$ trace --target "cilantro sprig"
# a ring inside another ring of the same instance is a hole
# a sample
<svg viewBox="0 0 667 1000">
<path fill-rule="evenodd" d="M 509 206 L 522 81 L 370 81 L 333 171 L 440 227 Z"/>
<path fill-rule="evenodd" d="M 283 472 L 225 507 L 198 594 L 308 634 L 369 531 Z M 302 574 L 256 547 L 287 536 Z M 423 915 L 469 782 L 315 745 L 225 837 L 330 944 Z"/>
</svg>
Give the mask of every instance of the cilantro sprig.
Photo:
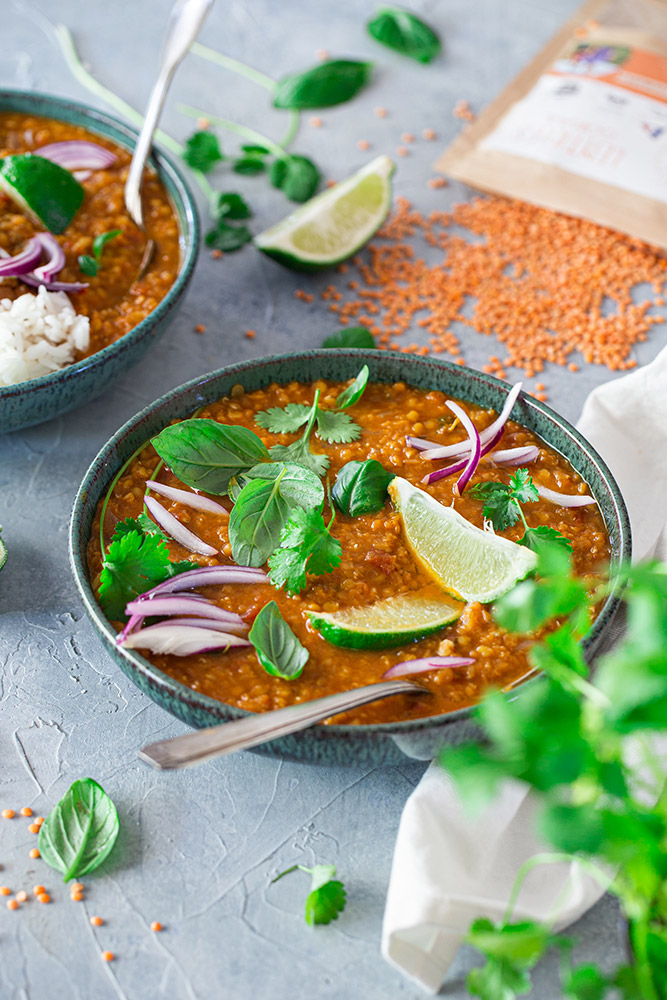
<svg viewBox="0 0 667 1000">
<path fill-rule="evenodd" d="M 524 533 L 517 543 L 538 551 L 546 543 L 558 544 L 571 552 L 572 548 L 571 541 L 555 529 L 543 525 L 535 528 L 529 528 L 522 509 L 522 504 L 539 501 L 539 494 L 527 469 L 519 468 L 511 477 L 508 485 L 499 481 L 489 481 L 475 484 L 467 493 L 473 498 L 484 501 L 483 514 L 492 524 L 495 531 L 502 531 L 512 526 L 521 520 L 524 527 Z"/>
<path fill-rule="evenodd" d="M 346 891 L 342 882 L 335 879 L 336 869 L 334 865 L 316 865 L 311 868 L 300 865 L 293 865 L 272 879 L 272 884 L 294 871 L 299 870 L 311 875 L 311 887 L 305 903 L 305 920 L 308 925 L 327 924 L 338 918 L 339 914 L 344 910 L 346 903 Z"/>
<path fill-rule="evenodd" d="M 78 260 L 80 269 L 86 276 L 96 276 L 102 265 L 102 254 L 107 243 L 123 234 L 121 229 L 115 229 L 100 234 L 94 238 L 92 246 L 93 251 L 93 255 L 79 255 Z"/>
<path fill-rule="evenodd" d="M 284 586 L 287 592 L 293 594 L 302 590 L 306 585 L 306 573 L 317 575 L 331 572 L 340 564 L 342 556 L 342 547 L 340 541 L 331 536 L 331 529 L 334 519 L 333 515 L 327 526 L 320 510 L 297 509 L 286 523 L 282 531 L 279 546 L 268 560 L 270 581 L 278 590 Z"/>
</svg>

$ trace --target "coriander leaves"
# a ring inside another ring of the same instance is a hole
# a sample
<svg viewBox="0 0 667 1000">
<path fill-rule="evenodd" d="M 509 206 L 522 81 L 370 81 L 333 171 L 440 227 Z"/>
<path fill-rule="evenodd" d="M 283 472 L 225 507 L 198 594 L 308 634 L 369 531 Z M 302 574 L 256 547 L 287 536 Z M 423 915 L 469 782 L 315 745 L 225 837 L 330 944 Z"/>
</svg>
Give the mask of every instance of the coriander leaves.
<svg viewBox="0 0 667 1000">
<path fill-rule="evenodd" d="M 274 89 L 273 100 L 274 107 L 284 109 L 315 109 L 333 106 L 350 100 L 369 81 L 372 70 L 372 63 L 355 60 L 329 60 L 301 73 L 288 75 L 279 80 Z"/>
<path fill-rule="evenodd" d="M 524 526 L 524 533 L 518 543 L 538 552 L 545 542 L 558 544 L 571 552 L 572 548 L 571 541 L 555 529 L 544 526 L 529 528 L 520 505 L 539 500 L 539 494 L 527 469 L 519 468 L 512 476 L 508 484 L 500 482 L 483 482 L 474 485 L 468 492 L 471 497 L 484 501 L 483 516 L 490 521 L 496 531 L 502 531 L 514 525 L 520 518 Z"/>
<path fill-rule="evenodd" d="M 241 426 L 222 425 L 211 419 L 194 418 L 169 426 L 152 439 L 152 443 L 159 456 L 182 482 L 196 489 L 219 495 L 226 493 L 231 479 L 248 470 L 260 462 L 270 460 L 269 452 L 260 438 L 251 431 Z"/>
<path fill-rule="evenodd" d="M 302 203 L 309 200 L 316 192 L 321 180 L 321 173 L 315 164 L 305 156 L 295 154 L 287 157 L 275 160 L 271 167 L 269 176 L 273 187 L 281 189 L 290 200 L 298 203 Z"/>
<path fill-rule="evenodd" d="M 290 627 L 284 620 L 275 601 L 270 601 L 260 611 L 247 636 L 253 645 L 260 663 L 267 673 L 289 681 L 299 677 L 309 657 L 309 653 L 299 641 Z"/>
<path fill-rule="evenodd" d="M 316 390 L 314 402 L 306 414 L 306 423 L 303 435 L 296 441 L 288 445 L 273 445 L 268 454 L 276 461 L 293 463 L 301 465 L 320 476 L 324 474 L 329 466 L 329 460 L 326 455 L 313 453 L 310 449 L 309 440 L 318 414 L 319 390 Z M 264 414 L 258 414 L 254 419 L 262 426 L 267 426 L 259 419 Z M 266 428 L 272 430 L 271 425 Z"/>
<path fill-rule="evenodd" d="M 272 879 L 272 884 L 294 871 L 299 870 L 311 875 L 311 888 L 305 903 L 305 920 L 308 925 L 327 924 L 336 919 L 346 906 L 346 892 L 342 882 L 335 879 L 336 870 L 334 865 L 317 865 L 311 868 L 300 865 L 293 865 Z"/>
<path fill-rule="evenodd" d="M 287 521 L 282 531 L 280 539 L 280 547 L 275 550 L 269 559 L 269 580 L 278 589 L 284 586 L 288 593 L 293 594 L 302 590 L 306 585 L 306 572 L 318 575 L 331 572 L 340 564 L 342 556 L 342 544 L 330 534 L 333 519 L 326 525 L 321 511 L 297 509 Z"/>
<path fill-rule="evenodd" d="M 231 252 L 238 249 L 253 238 L 247 226 L 229 224 L 235 222 L 249 218 L 253 214 L 245 201 L 239 194 L 231 192 L 217 193 L 212 206 L 212 211 L 217 224 L 207 232 L 205 239 L 206 245 L 214 249 L 218 249 L 224 252 Z"/>
<path fill-rule="evenodd" d="M 404 55 L 423 63 L 430 63 L 440 52 L 442 47 L 440 39 L 433 29 L 413 13 L 407 10 L 391 6 L 382 6 L 366 26 L 370 35 L 380 43 Z"/>
<path fill-rule="evenodd" d="M 48 815 L 39 831 L 39 851 L 43 860 L 53 868 L 62 873 L 65 883 L 74 877 L 80 877 L 96 869 L 106 858 L 114 846 L 119 830 L 119 820 L 115 805 L 99 784 L 89 777 L 74 782 L 69 789 Z"/>
<path fill-rule="evenodd" d="M 201 130 L 194 133 L 187 139 L 183 159 L 193 169 L 205 174 L 211 171 L 217 164 L 225 159 L 217 137 L 214 133 L 208 130 Z"/>
</svg>

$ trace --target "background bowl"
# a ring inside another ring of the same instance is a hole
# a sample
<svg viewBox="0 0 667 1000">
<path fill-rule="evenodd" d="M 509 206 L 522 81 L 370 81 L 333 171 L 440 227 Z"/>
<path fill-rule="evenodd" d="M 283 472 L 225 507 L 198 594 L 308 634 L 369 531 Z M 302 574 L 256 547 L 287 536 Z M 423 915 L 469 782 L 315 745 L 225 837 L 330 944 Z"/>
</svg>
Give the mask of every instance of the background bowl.
<svg viewBox="0 0 667 1000">
<path fill-rule="evenodd" d="M 249 714 L 198 693 L 172 679 L 139 654 L 116 646 L 116 633 L 100 609 L 88 580 L 86 549 L 96 508 L 116 472 L 135 450 L 173 420 L 187 417 L 196 409 L 229 393 L 233 386 L 240 383 L 246 391 L 295 380 L 311 382 L 319 378 L 342 380 L 355 376 L 364 362 L 370 367 L 370 381 L 389 382 L 404 381 L 421 388 L 440 391 L 499 411 L 509 390 L 508 384 L 488 375 L 439 360 L 376 350 L 332 349 L 269 357 L 237 364 L 198 378 L 172 391 L 128 421 L 101 450 L 87 472 L 74 503 L 70 527 L 70 560 L 76 583 L 94 625 L 111 656 L 132 681 L 162 707 L 197 729 Z M 365 725 L 320 726 L 270 743 L 259 751 L 287 758 L 334 764 L 349 763 L 395 764 L 405 756 L 429 760 L 441 746 L 472 737 L 476 728 L 469 708 L 442 715 L 396 723 Z M 521 395 L 511 415 L 567 458 L 587 482 L 600 507 L 610 538 L 613 564 L 630 559 L 631 550 L 630 527 L 625 504 L 610 471 L 590 444 L 562 417 L 529 396 Z M 617 596 L 610 596 L 584 642 L 586 655 L 590 658 L 610 624 L 619 602 Z M 530 680 L 515 690 L 516 698 L 534 681 Z"/>
<path fill-rule="evenodd" d="M 165 297 L 145 319 L 117 341 L 92 355 L 58 371 L 12 385 L 0 388 L 0 433 L 19 429 L 51 419 L 101 394 L 111 382 L 137 363 L 168 327 L 192 276 L 198 253 L 200 238 L 198 214 L 194 199 L 179 170 L 168 156 L 155 150 L 149 160 L 166 189 L 179 223 L 181 255 L 178 277 Z M 44 116 L 81 126 L 130 150 L 134 148 L 138 132 L 130 126 L 106 113 L 80 103 L 39 93 L 14 90 L 0 90 L 0 111 L 14 111 Z"/>
</svg>

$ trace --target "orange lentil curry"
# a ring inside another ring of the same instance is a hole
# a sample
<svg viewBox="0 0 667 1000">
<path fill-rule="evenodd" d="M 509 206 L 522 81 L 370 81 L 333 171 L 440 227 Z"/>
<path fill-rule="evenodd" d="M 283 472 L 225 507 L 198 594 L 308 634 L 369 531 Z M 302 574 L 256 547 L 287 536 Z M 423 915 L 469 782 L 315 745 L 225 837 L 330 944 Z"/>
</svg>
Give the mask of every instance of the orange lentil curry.
<svg viewBox="0 0 667 1000">
<path fill-rule="evenodd" d="M 424 639 L 383 650 L 352 650 L 331 645 L 309 624 L 307 613 L 370 605 L 376 601 L 419 589 L 433 582 L 415 560 L 402 535 L 401 518 L 388 501 L 378 513 L 352 517 L 337 513 L 331 533 L 342 543 L 342 562 L 331 574 L 308 576 L 306 588 L 294 597 L 267 584 L 209 586 L 198 590 L 225 610 L 239 613 L 249 625 L 266 603 L 275 599 L 284 618 L 311 655 L 300 677 L 290 682 L 265 673 L 251 646 L 193 656 L 149 655 L 150 661 L 178 681 L 203 694 L 250 711 L 262 712 L 378 681 L 389 667 L 407 659 L 438 655 L 473 656 L 473 666 L 443 669 L 417 677 L 434 695 L 428 699 L 397 696 L 337 717 L 336 722 L 374 723 L 389 722 L 448 712 L 475 703 L 490 684 L 506 688 L 528 672 L 526 637 L 508 634 L 494 622 L 489 604 L 468 603 L 457 622 Z M 318 439 L 315 450 L 330 457 L 329 481 L 350 460 L 377 459 L 385 468 L 420 486 L 425 474 L 442 464 L 423 461 L 416 450 L 406 446 L 406 434 L 424 435 L 444 445 L 466 439 L 447 406 L 444 392 L 420 390 L 406 384 L 370 384 L 351 412 L 363 431 L 359 440 L 348 444 L 327 444 Z M 315 390 L 320 389 L 322 406 L 332 407 L 343 384 L 321 380 L 311 385 L 292 383 L 245 393 L 242 388 L 202 410 L 197 416 L 252 429 L 268 446 L 293 441 L 296 435 L 268 433 L 253 420 L 259 411 L 292 403 L 312 403 Z M 541 499 L 524 507 L 529 526 L 549 525 L 572 540 L 575 571 L 583 577 L 591 577 L 609 557 L 608 536 L 597 505 L 566 509 Z M 566 494 L 590 492 L 568 462 L 519 423 L 507 422 L 501 448 L 538 445 L 539 457 L 527 466 L 535 483 Z M 104 538 L 107 546 L 119 520 L 141 514 L 146 480 L 152 478 L 159 459 L 149 444 L 123 473 L 111 494 L 105 515 Z M 192 559 L 201 565 L 232 564 L 227 518 L 161 498 L 167 510 L 220 553 L 213 557 L 196 556 L 172 541 L 169 546 L 172 560 Z M 425 488 L 437 501 L 453 506 L 474 525 L 483 526 L 482 501 L 455 494 L 456 474 Z M 99 536 L 99 507 L 88 547 L 89 571 L 95 587 L 99 584 L 102 558 Z M 514 471 L 482 461 L 471 482 L 493 479 L 507 482 Z M 461 403 L 480 432 L 496 418 L 495 412 L 472 404 Z M 165 484 L 183 489 L 183 484 L 163 466 L 157 476 Z M 516 541 L 522 533 L 518 525 L 502 533 Z M 228 499 L 215 497 L 229 508 Z"/>
<path fill-rule="evenodd" d="M 124 188 L 131 157 L 126 149 L 79 126 L 42 117 L 3 111 L 0 115 L 0 157 L 31 152 L 51 143 L 75 140 L 93 142 L 115 154 L 116 161 L 105 169 L 92 170 L 81 182 L 84 189 L 83 204 L 63 233 L 56 237 L 66 255 L 66 264 L 58 276 L 58 281 L 90 283 L 85 291 L 69 293 L 76 312 L 90 317 L 90 344 L 83 357 L 93 354 L 122 337 L 150 314 L 167 293 L 177 277 L 180 260 L 179 230 L 177 220 L 163 185 L 152 171 L 146 172 L 142 192 L 146 233 L 139 230 L 129 217 L 124 207 Z M 18 209 L 8 196 L 0 192 L 0 246 L 12 256 L 19 253 L 29 239 L 44 228 Z M 96 276 L 83 275 L 78 264 L 79 255 L 91 255 L 94 237 L 119 228 L 122 232 L 105 247 L 102 266 Z M 1 297 L 13 299 L 32 290 L 18 279 L 3 279 Z M 156 241 L 156 249 L 150 267 L 141 280 L 137 280 L 147 237 Z"/>
</svg>

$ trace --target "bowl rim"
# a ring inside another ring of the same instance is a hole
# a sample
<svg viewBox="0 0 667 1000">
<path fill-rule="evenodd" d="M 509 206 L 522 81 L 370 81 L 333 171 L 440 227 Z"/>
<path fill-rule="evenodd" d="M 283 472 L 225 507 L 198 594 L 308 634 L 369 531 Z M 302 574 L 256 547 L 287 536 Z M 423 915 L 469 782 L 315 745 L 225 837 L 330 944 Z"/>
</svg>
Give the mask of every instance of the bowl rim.
<svg viewBox="0 0 667 1000">
<path fill-rule="evenodd" d="M 120 657 L 154 687 L 167 693 L 182 705 L 204 711 L 210 715 L 212 725 L 254 714 L 203 694 L 175 680 L 138 653 L 115 645 L 116 633 L 102 612 L 88 579 L 86 549 L 91 534 L 84 541 L 79 530 L 88 501 L 90 485 L 101 473 L 104 477 L 103 489 L 107 489 L 122 463 L 110 464 L 110 457 L 122 440 L 143 422 L 193 390 L 198 390 L 198 405 L 207 405 L 221 397 L 214 392 L 218 382 L 266 366 L 277 366 L 299 359 L 331 358 L 333 351 L 329 349 L 312 349 L 267 356 L 235 363 L 196 377 L 170 390 L 127 420 L 102 447 L 87 470 L 74 500 L 69 524 L 69 551 L 70 565 L 79 594 L 94 625 L 116 655 Z M 618 551 L 613 558 L 615 563 L 629 562 L 631 554 L 631 529 L 627 509 L 619 487 L 607 465 L 592 445 L 564 418 L 551 408 L 522 390 L 519 399 L 531 410 L 542 415 L 559 428 L 566 432 L 601 475 L 613 500 L 618 530 Z M 446 713 L 395 722 L 364 724 L 332 724 L 316 728 L 328 734 L 328 738 L 359 738 L 371 736 L 402 736 L 433 727 L 441 728 L 470 718 L 477 707 L 472 705 Z M 508 394 L 512 385 L 488 374 L 438 358 L 404 354 L 401 359 L 414 369 L 443 369 L 467 382 L 473 380 Z M 585 653 L 591 657 L 621 603 L 620 593 L 615 589 L 608 595 L 590 631 L 581 642 Z M 366 360 L 385 361 L 390 353 L 379 349 L 347 349 L 336 349 L 336 355 Z M 533 686 L 544 675 L 535 673 L 506 693 L 514 699 Z M 177 417 L 171 413 L 164 425 Z M 411 383 L 407 370 L 405 381 Z M 281 381 L 276 373 L 273 380 Z"/>
<path fill-rule="evenodd" d="M 0 386 L 0 403 L 9 398 L 44 389 L 74 378 L 81 372 L 100 367 L 148 334 L 166 315 L 184 292 L 193 274 L 199 250 L 201 228 L 196 200 L 179 166 L 158 144 L 154 144 L 148 162 L 153 167 L 166 188 L 172 202 L 172 189 L 180 202 L 183 213 L 182 221 L 175 206 L 181 252 L 181 259 L 176 279 L 164 297 L 148 315 L 124 335 L 89 356 L 55 371 L 5 386 Z M 70 113 L 81 115 L 85 121 L 80 123 L 95 135 L 95 122 L 107 126 L 113 134 L 97 133 L 131 152 L 140 133 L 135 127 L 105 111 L 77 100 L 36 91 L 0 87 L 0 113 L 24 108 L 13 108 L 12 103 L 43 102 L 54 109 L 53 115 L 44 115 L 43 111 L 35 110 L 33 114 L 58 119 L 57 109 L 69 109 Z"/>
</svg>

